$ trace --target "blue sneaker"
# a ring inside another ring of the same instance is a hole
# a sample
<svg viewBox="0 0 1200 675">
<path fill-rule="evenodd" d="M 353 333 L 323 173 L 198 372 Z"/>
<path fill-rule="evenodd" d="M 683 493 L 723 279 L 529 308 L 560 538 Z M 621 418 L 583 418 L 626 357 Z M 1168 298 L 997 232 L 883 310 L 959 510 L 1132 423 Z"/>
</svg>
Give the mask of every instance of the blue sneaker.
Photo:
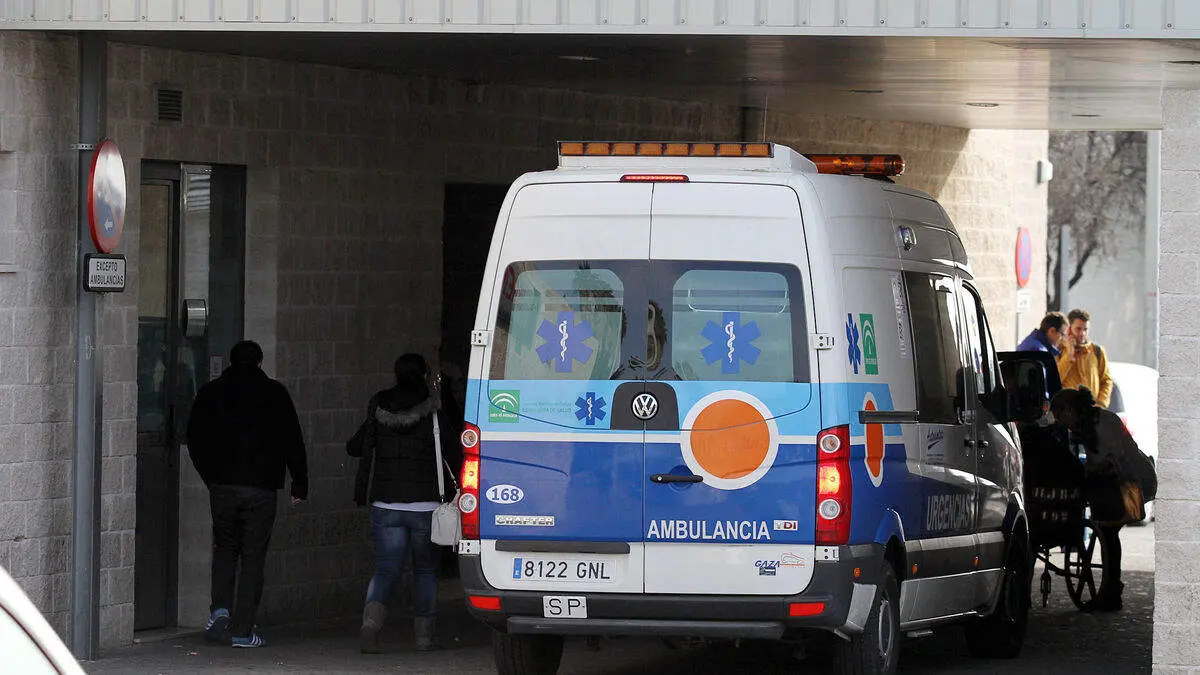
<svg viewBox="0 0 1200 675">
<path fill-rule="evenodd" d="M 228 610 L 223 608 L 218 608 L 212 612 L 204 628 L 204 635 L 207 642 L 218 642 L 224 640 L 228 641 L 228 633 L 230 622 L 230 614 Z"/>
<path fill-rule="evenodd" d="M 267 646 L 262 636 L 253 631 L 249 636 L 233 637 L 231 641 L 231 646 L 235 648 L 255 648 Z"/>
</svg>

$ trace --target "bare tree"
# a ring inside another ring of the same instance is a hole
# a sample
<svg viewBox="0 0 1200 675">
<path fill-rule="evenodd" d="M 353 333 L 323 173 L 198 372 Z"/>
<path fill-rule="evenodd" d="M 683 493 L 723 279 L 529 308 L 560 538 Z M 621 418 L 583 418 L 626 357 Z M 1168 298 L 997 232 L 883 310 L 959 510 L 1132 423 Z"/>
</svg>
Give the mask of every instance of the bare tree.
<svg viewBox="0 0 1200 675">
<path fill-rule="evenodd" d="M 1121 246 L 1138 241 L 1144 227 L 1146 164 L 1146 136 L 1145 132 L 1064 131 L 1050 133 L 1049 155 L 1056 174 L 1049 184 L 1048 279 L 1047 309 L 1060 310 L 1062 293 L 1058 281 L 1063 262 L 1058 256 L 1060 227 L 1070 225 L 1072 249 L 1069 272 L 1068 288 L 1074 287 L 1084 275 L 1087 262 L 1111 259 Z"/>
</svg>

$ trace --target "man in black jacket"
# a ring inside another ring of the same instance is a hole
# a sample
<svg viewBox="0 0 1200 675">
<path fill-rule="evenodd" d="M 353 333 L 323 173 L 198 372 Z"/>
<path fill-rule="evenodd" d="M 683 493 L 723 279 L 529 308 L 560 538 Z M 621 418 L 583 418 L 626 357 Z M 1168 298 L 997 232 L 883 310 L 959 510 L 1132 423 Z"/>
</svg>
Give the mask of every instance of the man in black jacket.
<svg viewBox="0 0 1200 675">
<path fill-rule="evenodd" d="M 204 636 L 214 642 L 230 634 L 232 647 L 261 647 L 266 643 L 255 631 L 254 618 L 262 596 L 265 560 L 276 514 L 276 494 L 284 485 L 285 470 L 292 475 L 291 499 L 293 506 L 307 498 L 308 484 L 306 453 L 301 428 L 292 400 L 283 385 L 267 376 L 261 369 L 263 350 L 254 341 L 240 341 L 230 352 L 231 365 L 220 377 L 199 389 L 187 428 L 188 449 L 193 464 L 209 490 L 213 524 L 212 603 Z M 234 590 L 240 558 L 240 580 L 234 605 Z"/>
</svg>

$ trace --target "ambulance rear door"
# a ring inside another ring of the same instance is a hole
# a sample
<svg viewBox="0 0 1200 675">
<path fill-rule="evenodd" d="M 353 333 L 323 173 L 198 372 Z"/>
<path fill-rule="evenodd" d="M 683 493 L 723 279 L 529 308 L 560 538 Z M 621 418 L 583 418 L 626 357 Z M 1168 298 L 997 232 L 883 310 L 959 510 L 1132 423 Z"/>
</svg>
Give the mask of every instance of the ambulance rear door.
<svg viewBox="0 0 1200 675">
<path fill-rule="evenodd" d="M 808 343 L 812 314 L 804 228 L 797 194 L 789 185 L 698 181 L 655 185 L 651 220 L 647 376 L 646 389 L 669 416 L 647 422 L 645 484 L 645 589 L 647 593 L 786 595 L 804 591 L 812 577 L 814 562 L 816 449 L 819 415 L 814 394 L 815 368 Z"/>
<path fill-rule="evenodd" d="M 646 484 L 642 430 L 614 426 L 614 396 L 622 385 L 644 377 L 637 358 L 645 347 L 644 335 L 651 184 L 601 182 L 529 184 L 518 191 L 503 230 L 493 284 L 492 337 L 477 394 L 481 435 L 479 504 L 482 566 L 488 583 L 500 589 L 537 591 L 641 593 L 643 589 L 642 504 Z"/>
</svg>

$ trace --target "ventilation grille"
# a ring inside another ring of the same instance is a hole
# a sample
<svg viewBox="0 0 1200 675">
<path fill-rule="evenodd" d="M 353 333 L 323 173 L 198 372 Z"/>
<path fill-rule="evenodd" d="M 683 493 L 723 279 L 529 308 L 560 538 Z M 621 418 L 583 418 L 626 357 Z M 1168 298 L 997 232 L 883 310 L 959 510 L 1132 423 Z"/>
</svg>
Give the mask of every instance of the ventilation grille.
<svg viewBox="0 0 1200 675">
<path fill-rule="evenodd" d="M 181 122 L 183 118 L 183 93 L 181 90 L 169 89 L 157 89 L 157 120 L 165 122 Z"/>
</svg>

